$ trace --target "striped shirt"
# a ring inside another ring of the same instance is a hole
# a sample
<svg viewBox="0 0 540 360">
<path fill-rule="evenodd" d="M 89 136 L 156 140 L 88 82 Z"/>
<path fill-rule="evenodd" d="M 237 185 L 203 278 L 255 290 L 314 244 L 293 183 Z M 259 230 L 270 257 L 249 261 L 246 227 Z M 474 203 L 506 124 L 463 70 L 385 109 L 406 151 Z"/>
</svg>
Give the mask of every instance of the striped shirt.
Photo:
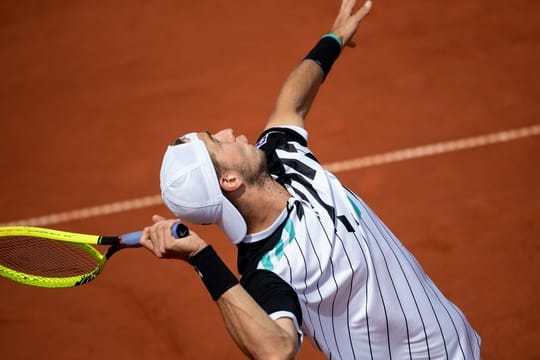
<svg viewBox="0 0 540 360">
<path fill-rule="evenodd" d="M 411 254 L 365 203 L 334 176 L 323 168 L 307 147 L 307 131 L 297 127 L 270 128 L 260 136 L 257 146 L 266 153 L 269 170 L 273 178 L 285 186 L 291 196 L 283 213 L 270 229 L 257 234 L 249 234 L 239 248 L 239 270 L 241 274 L 259 273 L 276 275 L 293 289 L 301 310 L 295 309 L 294 303 L 285 301 L 266 310 L 274 317 L 289 316 L 300 324 L 302 330 L 329 359 L 480 359 L 480 338 L 468 322 L 463 313 L 440 292 Z M 277 290 L 265 298 L 271 303 L 280 296 Z M 256 292 L 269 292 L 270 286 L 260 286 Z"/>
</svg>

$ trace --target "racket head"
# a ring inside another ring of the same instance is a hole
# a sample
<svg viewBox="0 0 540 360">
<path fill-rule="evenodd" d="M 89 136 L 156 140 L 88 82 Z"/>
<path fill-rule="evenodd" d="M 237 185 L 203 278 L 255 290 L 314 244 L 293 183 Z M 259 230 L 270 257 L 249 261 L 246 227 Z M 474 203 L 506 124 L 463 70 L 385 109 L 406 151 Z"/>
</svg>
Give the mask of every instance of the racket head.
<svg viewBox="0 0 540 360">
<path fill-rule="evenodd" d="M 71 233 L 49 229 L 29 227 L 15 227 L 0 228 L 0 275 L 13 281 L 27 285 L 51 288 L 61 288 L 77 286 L 87 283 L 97 277 L 101 271 L 106 261 L 106 255 L 101 254 L 97 249 L 90 245 L 98 242 L 99 236 Z M 110 250 L 116 247 L 112 246 Z"/>
</svg>

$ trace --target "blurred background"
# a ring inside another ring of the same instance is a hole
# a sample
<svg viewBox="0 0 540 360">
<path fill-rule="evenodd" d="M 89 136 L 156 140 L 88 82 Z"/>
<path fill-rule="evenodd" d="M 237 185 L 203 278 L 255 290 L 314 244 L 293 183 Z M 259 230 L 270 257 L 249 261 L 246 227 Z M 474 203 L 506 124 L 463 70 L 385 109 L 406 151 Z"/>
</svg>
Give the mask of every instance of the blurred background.
<svg viewBox="0 0 540 360">
<path fill-rule="evenodd" d="M 526 128 L 523 138 L 432 156 L 336 172 L 339 178 L 369 203 L 416 257 L 444 293 L 462 309 L 483 340 L 484 359 L 539 359 L 539 323 L 540 141 L 534 130 L 539 124 L 540 2 L 531 0 L 415 1 L 378 0 L 356 35 L 357 48 L 345 50 L 322 87 L 307 121 L 312 151 L 324 165 L 403 149 Z M 177 136 L 195 130 L 212 132 L 230 127 L 254 142 L 266 121 L 284 78 L 332 24 L 340 4 L 338 0 L 210 1 L 202 2 L 177 0 L 45 1 L 20 0 L 0 2 L 0 169 L 0 223 L 45 219 L 46 227 L 97 234 L 116 234 L 140 229 L 150 223 L 152 214 L 170 215 L 159 201 L 159 167 L 165 146 Z M 90 359 L 95 357 L 121 359 L 226 359 L 243 358 L 226 332 L 218 311 L 192 269 L 184 263 L 157 260 L 141 249 L 115 256 L 97 281 L 79 288 L 59 290 L 31 288 L 0 279 L 0 357 L 6 359 Z M 232 269 L 236 269 L 235 250 L 214 227 L 194 227 L 212 243 Z M 306 338 L 300 359 L 323 359 Z"/>
</svg>

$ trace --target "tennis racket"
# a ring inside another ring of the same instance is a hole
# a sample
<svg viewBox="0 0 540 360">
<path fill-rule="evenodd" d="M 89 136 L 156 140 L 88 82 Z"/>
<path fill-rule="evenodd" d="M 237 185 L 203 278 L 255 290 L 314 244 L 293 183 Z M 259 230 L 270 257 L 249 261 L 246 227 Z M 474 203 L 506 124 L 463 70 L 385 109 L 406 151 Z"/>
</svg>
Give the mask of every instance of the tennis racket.
<svg viewBox="0 0 540 360">
<path fill-rule="evenodd" d="M 116 251 L 128 247 L 138 247 L 141 231 L 133 232 L 118 236 L 105 236 L 81 234 L 37 227 L 21 226 L 0 227 L 0 276 L 27 285 L 51 288 L 61 288 L 78 286 L 94 280 L 101 272 L 106 262 Z M 180 238 L 189 235 L 189 229 L 183 223 L 175 223 L 172 229 L 173 237 Z M 91 245 L 105 245 L 109 246 L 103 254 Z"/>
</svg>

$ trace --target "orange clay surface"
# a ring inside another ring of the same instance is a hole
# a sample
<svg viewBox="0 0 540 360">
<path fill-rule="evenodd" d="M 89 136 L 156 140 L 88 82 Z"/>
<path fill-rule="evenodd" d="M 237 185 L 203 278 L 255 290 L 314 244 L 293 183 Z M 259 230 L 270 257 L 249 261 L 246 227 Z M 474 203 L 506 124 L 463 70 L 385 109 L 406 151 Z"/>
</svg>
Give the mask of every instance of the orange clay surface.
<svg viewBox="0 0 540 360">
<path fill-rule="evenodd" d="M 338 0 L 212 1 L 42 1 L 20 0 L 0 3 L 0 169 L 0 222 L 8 222 L 158 194 L 160 159 L 167 143 L 180 134 L 195 130 L 216 131 L 230 126 L 253 141 L 265 123 L 283 79 L 331 25 L 339 6 Z M 312 150 L 323 164 L 407 148 L 539 124 L 540 2 L 535 0 L 419 1 L 414 2 L 379 0 L 357 34 L 357 49 L 346 49 L 322 87 L 307 122 Z M 365 199 L 409 248 L 445 294 L 462 309 L 483 340 L 484 359 L 540 359 L 539 267 L 540 253 L 540 136 L 532 137 L 455 152 L 337 173 L 343 182 Z M 26 287 L 0 278 L 0 359 L 237 359 L 243 356 L 229 338 L 218 311 L 194 271 L 184 263 L 158 260 L 141 248 L 116 255 L 96 282 L 77 288 L 54 290 Z M 147 226 L 153 213 L 169 215 L 163 205 L 48 225 L 62 230 L 113 235 Z M 231 268 L 235 269 L 235 250 L 214 227 L 194 227 L 212 243 Z M 299 359 L 322 359 L 306 338 Z"/>
</svg>

